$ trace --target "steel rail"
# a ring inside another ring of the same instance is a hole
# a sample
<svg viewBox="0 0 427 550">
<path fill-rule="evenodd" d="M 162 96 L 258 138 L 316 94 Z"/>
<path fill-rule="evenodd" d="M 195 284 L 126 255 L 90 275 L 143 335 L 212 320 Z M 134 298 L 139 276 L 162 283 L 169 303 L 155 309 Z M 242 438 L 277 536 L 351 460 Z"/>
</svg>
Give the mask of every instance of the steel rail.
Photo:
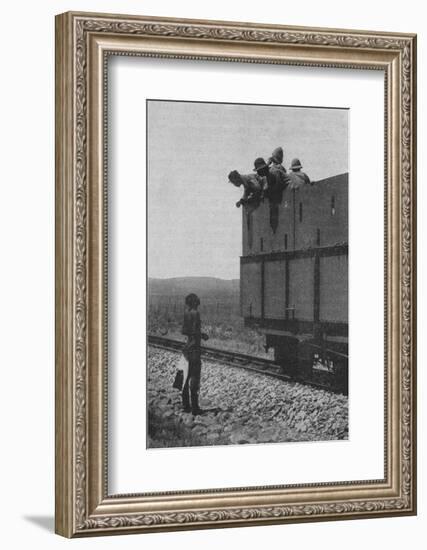
<svg viewBox="0 0 427 550">
<path fill-rule="evenodd" d="M 296 378 L 286 374 L 279 372 L 280 366 L 272 360 L 228 350 L 222 350 L 217 348 L 206 346 L 201 346 L 201 353 L 203 357 L 214 360 L 223 364 L 234 366 L 240 368 L 259 374 L 272 377 L 284 381 L 304 384 L 333 393 L 342 393 L 338 389 L 316 381 Z M 185 342 L 172 339 L 160 336 L 148 334 L 148 344 L 152 346 L 171 351 L 179 352 L 183 350 Z"/>
</svg>

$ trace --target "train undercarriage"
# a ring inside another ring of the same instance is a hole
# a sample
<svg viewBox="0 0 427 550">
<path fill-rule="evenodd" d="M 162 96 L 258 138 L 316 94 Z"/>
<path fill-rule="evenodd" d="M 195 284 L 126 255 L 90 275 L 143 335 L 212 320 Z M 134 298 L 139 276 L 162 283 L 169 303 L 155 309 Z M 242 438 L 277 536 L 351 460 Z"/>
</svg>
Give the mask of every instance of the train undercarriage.
<svg viewBox="0 0 427 550">
<path fill-rule="evenodd" d="M 314 333 L 297 333 L 292 331 L 268 329 L 260 329 L 265 335 L 265 351 L 274 350 L 274 361 L 279 365 L 282 373 L 297 381 L 314 382 L 332 390 L 348 395 L 348 336 L 336 335 L 328 335 L 320 330 Z M 246 319 L 246 325 L 257 325 Z"/>
</svg>

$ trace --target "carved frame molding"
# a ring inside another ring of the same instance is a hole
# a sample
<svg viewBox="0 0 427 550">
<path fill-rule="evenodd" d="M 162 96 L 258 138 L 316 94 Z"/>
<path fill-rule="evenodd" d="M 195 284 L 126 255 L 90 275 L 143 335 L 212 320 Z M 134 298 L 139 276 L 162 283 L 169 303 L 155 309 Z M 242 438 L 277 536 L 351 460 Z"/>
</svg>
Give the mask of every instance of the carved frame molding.
<svg viewBox="0 0 427 550">
<path fill-rule="evenodd" d="M 415 191 L 416 35 L 323 29 L 312 29 L 226 22 L 184 20 L 81 13 L 66 13 L 56 17 L 56 381 L 56 532 L 67 537 L 153 531 L 414 514 L 416 509 L 415 337 L 416 293 Z M 106 477 L 106 363 L 104 270 L 106 261 L 105 238 L 105 140 L 106 60 L 109 55 L 133 55 L 257 63 L 279 63 L 326 67 L 368 68 L 385 71 L 386 255 L 386 405 L 385 480 L 276 487 L 247 488 L 139 495 L 108 495 Z"/>
</svg>

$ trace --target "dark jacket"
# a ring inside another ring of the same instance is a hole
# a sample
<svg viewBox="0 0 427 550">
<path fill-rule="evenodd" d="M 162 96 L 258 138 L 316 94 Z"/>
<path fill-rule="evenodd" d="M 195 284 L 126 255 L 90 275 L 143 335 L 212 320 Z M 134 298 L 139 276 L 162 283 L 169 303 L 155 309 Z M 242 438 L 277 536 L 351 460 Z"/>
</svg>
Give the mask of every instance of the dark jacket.
<svg viewBox="0 0 427 550">
<path fill-rule="evenodd" d="M 291 171 L 288 176 L 290 180 L 290 186 L 289 184 L 290 189 L 297 189 L 301 186 L 305 184 L 311 184 L 310 179 L 307 174 L 301 171 Z"/>
<path fill-rule="evenodd" d="M 269 198 L 270 202 L 276 203 L 280 203 L 282 200 L 282 196 L 283 192 L 289 184 L 289 177 L 287 173 L 285 168 L 280 164 L 272 163 L 269 168 L 269 172 L 267 177 L 268 185 L 266 196 Z"/>
<path fill-rule="evenodd" d="M 201 323 L 199 311 L 187 308 L 184 313 L 184 318 L 182 330 L 183 335 L 187 336 L 187 342 L 184 349 L 184 354 L 188 358 L 195 358 L 196 355 L 200 355 L 201 337 Z"/>
</svg>

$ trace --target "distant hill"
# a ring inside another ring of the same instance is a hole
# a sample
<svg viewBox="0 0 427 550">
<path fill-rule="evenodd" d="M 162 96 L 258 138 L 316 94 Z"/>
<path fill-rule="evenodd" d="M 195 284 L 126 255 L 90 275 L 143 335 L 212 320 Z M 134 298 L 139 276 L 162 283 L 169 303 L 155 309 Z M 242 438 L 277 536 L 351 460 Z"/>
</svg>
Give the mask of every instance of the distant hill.
<svg viewBox="0 0 427 550">
<path fill-rule="evenodd" d="M 220 300 L 235 300 L 239 298 L 239 279 L 233 279 L 229 280 L 212 277 L 178 277 L 165 279 L 149 278 L 148 283 L 148 290 L 149 296 L 166 297 L 177 297 L 181 298 L 190 293 L 196 293 L 201 298 L 206 298 Z"/>
</svg>

